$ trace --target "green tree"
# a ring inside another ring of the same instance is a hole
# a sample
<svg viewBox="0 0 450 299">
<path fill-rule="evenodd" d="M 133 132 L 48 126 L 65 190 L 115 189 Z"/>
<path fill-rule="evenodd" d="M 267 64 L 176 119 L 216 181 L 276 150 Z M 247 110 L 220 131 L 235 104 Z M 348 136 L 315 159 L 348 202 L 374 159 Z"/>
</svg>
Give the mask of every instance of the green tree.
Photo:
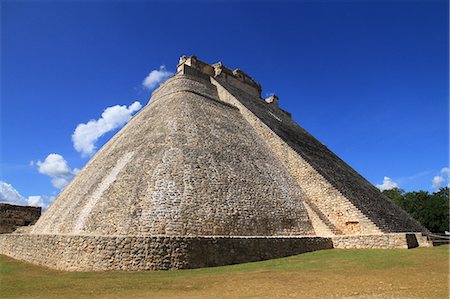
<svg viewBox="0 0 450 299">
<path fill-rule="evenodd" d="M 432 232 L 441 233 L 445 231 L 449 231 L 449 188 L 445 187 L 440 189 L 440 190 L 431 194 L 426 191 L 408 192 L 405 193 L 402 189 L 395 188 L 391 190 L 384 190 L 383 193 L 390 198 L 398 205 L 411 215 L 415 219 Z"/>
<path fill-rule="evenodd" d="M 424 203 L 422 216 L 424 223 L 426 223 L 428 229 L 433 232 L 440 232 L 449 231 L 449 188 L 445 187 L 436 192 L 431 195 L 431 200 Z"/>
<path fill-rule="evenodd" d="M 388 190 L 384 190 L 382 193 L 391 199 L 398 205 L 405 209 L 402 205 L 402 204 L 404 197 L 404 190 L 399 188 L 395 188 Z"/>
</svg>

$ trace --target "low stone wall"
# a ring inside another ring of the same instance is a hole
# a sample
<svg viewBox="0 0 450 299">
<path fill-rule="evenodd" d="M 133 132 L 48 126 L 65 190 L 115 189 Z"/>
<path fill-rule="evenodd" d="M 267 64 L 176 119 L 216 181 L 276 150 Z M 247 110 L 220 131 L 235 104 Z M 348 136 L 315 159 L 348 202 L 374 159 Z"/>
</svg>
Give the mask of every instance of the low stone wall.
<svg viewBox="0 0 450 299">
<path fill-rule="evenodd" d="M 135 237 L 113 236 L 109 237 L 101 236 L 42 235 L 22 234 L 6 234 L 0 236 L 0 253 L 21 260 L 61 270 L 76 271 L 127 270 L 125 271 L 180 269 L 205 267 L 234 264 L 278 258 L 323 249 L 332 249 L 333 245 L 330 238 L 314 237 L 177 237 L 165 236 Z"/>
<path fill-rule="evenodd" d="M 329 238 L 321 237 L 190 237 L 160 236 L 136 237 L 114 236 L 109 237 L 101 236 L 45 235 L 21 234 L 6 234 L 0 235 L 0 253 L 21 260 L 55 269 L 70 271 L 93 271 L 116 270 L 131 271 L 154 270 L 169 270 L 218 266 L 265 260 L 289 256 L 322 249 L 343 248 L 381 248 L 386 249 L 424 247 L 432 246 L 425 236 L 417 233 L 391 233 L 393 234 L 333 236 Z"/>
<path fill-rule="evenodd" d="M 420 233 L 390 233 L 392 234 L 368 235 L 353 235 L 333 236 L 332 239 L 334 248 L 376 248 L 387 249 L 402 248 L 406 249 L 418 247 L 433 247 L 424 235 L 423 237 Z"/>
</svg>

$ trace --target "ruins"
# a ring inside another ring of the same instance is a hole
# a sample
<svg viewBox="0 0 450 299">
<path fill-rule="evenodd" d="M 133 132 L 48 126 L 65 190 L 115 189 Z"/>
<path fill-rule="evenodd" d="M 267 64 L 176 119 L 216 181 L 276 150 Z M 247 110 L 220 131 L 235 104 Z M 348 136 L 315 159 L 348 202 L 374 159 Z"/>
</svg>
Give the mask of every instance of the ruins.
<svg viewBox="0 0 450 299">
<path fill-rule="evenodd" d="M 11 204 L 4 203 L 0 203 L 0 234 L 11 233 L 15 231 L 19 228 L 25 226 L 33 225 L 37 221 L 41 214 L 41 207 L 26 206 Z"/>
<path fill-rule="evenodd" d="M 154 91 L 150 103 L 134 116 L 108 143 L 104 145 L 54 201 L 36 224 L 18 233 L 0 235 L 0 254 L 57 269 L 75 271 L 179 269 L 222 265 L 276 258 L 314 250 L 337 248 L 406 248 L 431 245 L 423 234 L 428 231 L 342 160 L 295 122 L 289 113 L 281 108 L 277 95 L 262 99 L 260 84 L 240 69 L 232 70 L 220 63 L 208 64 L 196 58 L 183 56 L 177 67 L 177 73 Z"/>
</svg>

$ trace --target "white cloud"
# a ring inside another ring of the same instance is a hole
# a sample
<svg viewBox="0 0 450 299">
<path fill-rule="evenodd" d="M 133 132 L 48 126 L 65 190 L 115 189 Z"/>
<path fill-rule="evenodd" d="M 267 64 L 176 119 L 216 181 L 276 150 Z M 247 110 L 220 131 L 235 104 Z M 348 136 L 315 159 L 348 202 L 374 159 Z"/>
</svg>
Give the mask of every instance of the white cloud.
<svg viewBox="0 0 450 299">
<path fill-rule="evenodd" d="M 92 155 L 96 149 L 95 144 L 101 136 L 108 132 L 123 126 L 125 124 L 131 119 L 133 113 L 139 110 L 143 106 L 137 101 L 127 107 L 118 105 L 106 108 L 99 119 L 95 120 L 88 121 L 90 122 L 78 124 L 72 136 L 73 145 L 76 151 L 80 152 L 83 156 Z"/>
<path fill-rule="evenodd" d="M 48 176 L 51 177 L 51 181 L 53 186 L 58 189 L 62 189 L 67 186 L 67 185 L 73 177 L 73 176 L 80 170 L 76 168 L 72 170 L 62 155 L 52 153 L 54 154 L 49 154 L 43 162 L 40 161 L 36 162 L 39 172 Z"/>
<path fill-rule="evenodd" d="M 445 167 L 441 169 L 440 173 L 443 174 L 450 175 L 450 169 L 449 167 Z"/>
<path fill-rule="evenodd" d="M 450 169 L 449 167 L 445 167 L 441 169 L 438 175 L 434 176 L 432 180 L 432 189 L 437 190 L 445 185 L 449 186 L 450 185 L 449 181 Z"/>
<path fill-rule="evenodd" d="M 10 203 L 19 204 L 24 204 L 25 202 L 23 197 L 22 196 L 12 185 L 0 180 L 0 202 Z"/>
<path fill-rule="evenodd" d="M 44 204 L 43 197 L 41 196 L 29 196 L 27 201 L 28 205 L 33 206 L 41 206 L 41 208 Z"/>
<path fill-rule="evenodd" d="M 61 190 L 62 189 L 66 187 L 69 183 L 68 179 L 60 177 L 56 177 L 51 179 L 51 182 L 54 187 Z"/>
<path fill-rule="evenodd" d="M 55 198 L 54 196 L 46 196 L 37 195 L 33 196 L 30 196 L 26 199 L 27 205 L 31 206 L 35 206 L 42 207 L 42 210 L 45 211 L 48 207 L 50 204 Z"/>
<path fill-rule="evenodd" d="M 381 191 L 388 190 L 396 188 L 398 188 L 398 184 L 395 182 L 390 178 L 386 176 L 385 176 L 382 184 L 376 185 L 377 188 Z"/>
<path fill-rule="evenodd" d="M 21 205 L 39 206 L 46 209 L 50 203 L 55 197 L 43 196 L 30 196 L 27 198 L 23 197 L 12 185 L 0 180 L 0 202 Z"/>
<path fill-rule="evenodd" d="M 57 154 L 49 154 L 43 162 L 39 161 L 36 163 L 38 167 L 38 171 L 43 174 L 47 175 L 51 177 L 68 177 L 73 176 L 73 172 L 68 165 L 66 160 L 61 155 Z"/>
<path fill-rule="evenodd" d="M 169 71 L 167 71 L 164 65 L 162 65 L 159 70 L 152 70 L 144 80 L 142 83 L 143 86 L 148 89 L 152 89 L 159 85 L 161 83 L 168 79 L 169 77 L 173 75 L 173 73 Z"/>
<path fill-rule="evenodd" d="M 432 180 L 432 188 L 436 190 L 440 188 L 443 184 L 445 182 L 445 178 L 442 176 L 435 176 Z"/>
</svg>

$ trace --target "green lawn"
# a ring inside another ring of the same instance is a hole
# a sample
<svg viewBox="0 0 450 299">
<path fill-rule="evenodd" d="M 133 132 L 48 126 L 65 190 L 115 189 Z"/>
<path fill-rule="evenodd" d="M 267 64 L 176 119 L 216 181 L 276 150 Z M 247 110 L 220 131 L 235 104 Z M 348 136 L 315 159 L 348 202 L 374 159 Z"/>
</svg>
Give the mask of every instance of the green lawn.
<svg viewBox="0 0 450 299">
<path fill-rule="evenodd" d="M 187 298 L 328 298 L 332 297 L 375 298 L 448 298 L 449 250 L 448 245 L 432 248 L 420 248 L 409 250 L 323 250 L 275 260 L 220 267 L 189 270 L 144 272 L 61 272 L 17 261 L 0 255 L 0 298 Z"/>
</svg>

